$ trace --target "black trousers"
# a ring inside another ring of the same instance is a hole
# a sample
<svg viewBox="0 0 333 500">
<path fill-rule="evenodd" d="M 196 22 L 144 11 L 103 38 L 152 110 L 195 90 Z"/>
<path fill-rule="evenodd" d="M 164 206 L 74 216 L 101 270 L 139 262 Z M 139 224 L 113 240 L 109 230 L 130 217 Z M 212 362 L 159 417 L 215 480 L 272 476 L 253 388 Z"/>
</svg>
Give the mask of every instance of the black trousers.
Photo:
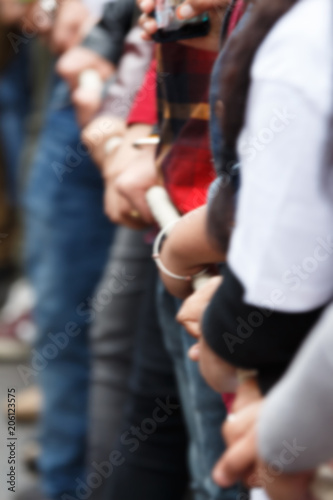
<svg viewBox="0 0 333 500">
<path fill-rule="evenodd" d="M 130 381 L 130 395 L 126 406 L 122 429 L 115 444 L 117 463 L 109 480 L 108 496 L 104 500 L 183 500 L 188 484 L 187 459 L 187 438 L 171 360 L 164 346 L 156 310 L 156 294 L 157 272 L 152 261 L 147 278 L 147 291 L 144 298 L 139 321 L 135 346 L 134 361 Z"/>
</svg>

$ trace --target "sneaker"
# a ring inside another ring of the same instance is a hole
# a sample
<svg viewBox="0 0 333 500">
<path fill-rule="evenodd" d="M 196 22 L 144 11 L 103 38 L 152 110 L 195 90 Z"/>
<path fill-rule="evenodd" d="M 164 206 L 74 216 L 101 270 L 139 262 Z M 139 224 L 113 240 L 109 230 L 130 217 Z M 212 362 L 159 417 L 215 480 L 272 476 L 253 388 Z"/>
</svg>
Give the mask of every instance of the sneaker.
<svg viewBox="0 0 333 500">
<path fill-rule="evenodd" d="M 30 346 L 35 340 L 37 333 L 35 325 L 33 321 L 31 312 L 35 302 L 33 291 L 25 279 L 19 279 L 12 285 L 6 302 L 0 312 L 0 361 L 17 362 L 25 359 L 29 356 L 30 350 Z"/>
<path fill-rule="evenodd" d="M 18 422 L 31 422 L 35 421 L 39 417 L 41 409 L 42 402 L 42 398 L 40 390 L 37 386 L 32 386 L 18 392 L 16 396 L 16 418 Z"/>
<path fill-rule="evenodd" d="M 37 440 L 28 440 L 22 447 L 22 460 L 24 465 L 28 471 L 35 474 L 39 472 L 38 463 L 41 452 L 41 448 Z"/>
<path fill-rule="evenodd" d="M 14 498 L 16 499 L 14 500 L 51 500 L 50 498 L 44 495 L 38 487 L 33 487 L 29 489 L 17 494 Z"/>
</svg>

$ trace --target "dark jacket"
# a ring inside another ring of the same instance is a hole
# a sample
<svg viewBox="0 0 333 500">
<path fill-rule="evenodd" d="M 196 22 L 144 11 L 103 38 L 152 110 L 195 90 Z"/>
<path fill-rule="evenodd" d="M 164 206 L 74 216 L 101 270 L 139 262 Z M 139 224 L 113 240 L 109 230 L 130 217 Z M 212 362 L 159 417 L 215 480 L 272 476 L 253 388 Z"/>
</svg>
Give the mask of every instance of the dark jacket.
<svg viewBox="0 0 333 500">
<path fill-rule="evenodd" d="M 117 65 L 120 59 L 124 49 L 124 41 L 131 28 L 138 19 L 139 13 L 135 0 L 116 0 L 105 5 L 102 19 L 90 32 L 81 45 L 90 49 Z"/>
</svg>

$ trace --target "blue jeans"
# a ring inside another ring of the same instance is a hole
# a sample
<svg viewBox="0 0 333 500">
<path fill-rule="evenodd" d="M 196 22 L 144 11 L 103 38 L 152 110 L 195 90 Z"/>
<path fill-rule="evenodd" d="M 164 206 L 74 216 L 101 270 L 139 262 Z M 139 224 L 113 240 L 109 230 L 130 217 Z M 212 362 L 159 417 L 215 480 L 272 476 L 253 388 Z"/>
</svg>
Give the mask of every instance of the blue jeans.
<svg viewBox="0 0 333 500">
<path fill-rule="evenodd" d="M 94 306 L 90 306 L 90 301 L 106 263 L 115 228 L 103 214 L 103 185 L 99 174 L 80 142 L 80 134 L 69 98 L 69 92 L 64 82 L 55 77 L 52 87 L 51 98 L 36 157 L 32 167 L 25 197 L 26 215 L 26 269 L 37 296 L 35 318 L 39 333 L 31 365 L 38 374 L 38 380 L 42 390 L 44 405 L 41 420 L 41 440 L 42 452 L 39 465 L 44 493 L 55 499 L 65 493 L 72 494 L 77 485 L 76 479 L 84 475 L 89 372 L 88 328 L 95 315 Z"/>
<path fill-rule="evenodd" d="M 199 371 L 198 364 L 191 361 L 188 357 L 188 350 L 195 342 L 180 325 L 176 322 L 175 318 L 180 306 L 180 302 L 169 294 L 165 289 L 162 283 L 160 283 L 157 297 L 160 323 L 163 330 L 165 345 L 173 360 L 177 381 L 190 440 L 189 451 L 189 463 L 194 500 L 237 500 L 237 488 L 220 489 L 212 480 L 211 475 L 213 467 L 225 448 L 221 435 L 221 426 L 226 416 L 226 410 L 220 395 L 215 392 L 206 384 Z"/>
<path fill-rule="evenodd" d="M 13 206 L 17 201 L 17 183 L 19 160 L 24 140 L 25 130 L 25 122 L 29 108 L 30 100 L 29 71 L 29 56 L 27 46 L 22 46 L 17 54 L 0 75 L 0 129 L 1 143 L 6 163 L 7 190 L 6 191 Z"/>
</svg>

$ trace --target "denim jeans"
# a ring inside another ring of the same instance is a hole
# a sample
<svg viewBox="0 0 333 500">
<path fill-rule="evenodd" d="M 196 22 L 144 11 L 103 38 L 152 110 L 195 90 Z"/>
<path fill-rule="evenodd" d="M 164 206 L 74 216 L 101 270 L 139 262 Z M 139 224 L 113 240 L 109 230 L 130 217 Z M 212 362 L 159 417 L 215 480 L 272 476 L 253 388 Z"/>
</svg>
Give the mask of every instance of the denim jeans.
<svg viewBox="0 0 333 500">
<path fill-rule="evenodd" d="M 25 123 L 29 109 L 30 99 L 29 70 L 29 54 L 26 46 L 22 46 L 17 54 L 0 74 L 0 131 L 1 145 L 6 163 L 7 191 L 10 201 L 14 205 L 17 201 L 17 182 L 19 161 L 20 155 L 23 145 L 25 133 Z"/>
<path fill-rule="evenodd" d="M 44 494 L 55 499 L 60 498 L 61 494 L 74 492 L 77 478 L 84 475 L 89 372 L 88 328 L 95 316 L 93 295 L 106 263 L 115 228 L 103 214 L 103 185 L 99 174 L 82 145 L 67 87 L 60 79 L 54 78 L 49 104 L 36 157 L 33 163 L 25 197 L 26 219 L 26 269 L 37 296 L 35 318 L 39 334 L 32 361 L 43 395 L 43 409 L 41 419 L 41 442 L 42 452 L 39 464 Z"/>
<path fill-rule="evenodd" d="M 216 393 L 206 384 L 199 371 L 198 365 L 188 358 L 188 350 L 195 342 L 180 325 L 176 322 L 175 318 L 181 303 L 168 293 L 160 281 L 157 297 L 160 323 L 163 330 L 165 344 L 173 360 L 182 404 L 190 439 L 189 450 L 189 462 L 194 500 L 237 500 L 237 488 L 220 489 L 212 480 L 211 473 L 214 465 L 225 449 L 221 434 L 221 426 L 226 416 L 226 410 L 220 395 Z"/>
</svg>

